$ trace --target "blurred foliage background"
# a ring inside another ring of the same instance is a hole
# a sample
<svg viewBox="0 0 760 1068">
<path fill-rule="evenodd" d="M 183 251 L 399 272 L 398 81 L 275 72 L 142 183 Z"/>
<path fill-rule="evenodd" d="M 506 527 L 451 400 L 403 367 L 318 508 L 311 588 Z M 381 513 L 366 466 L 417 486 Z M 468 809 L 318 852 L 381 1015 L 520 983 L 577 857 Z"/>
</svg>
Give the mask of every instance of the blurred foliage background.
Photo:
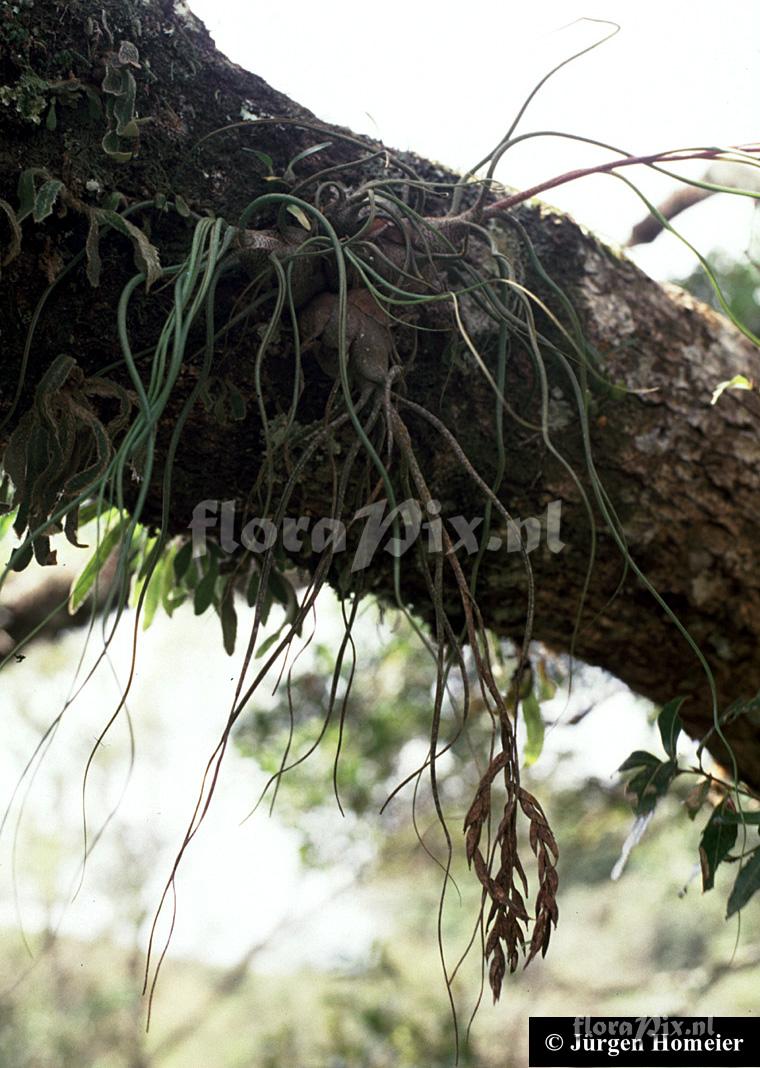
<svg viewBox="0 0 760 1068">
<path fill-rule="evenodd" d="M 54 820 L 28 819 L 12 879 L 3 859 L 3 892 L 33 900 L 27 948 L 8 901 L 1 917 L 0 1064 L 13 1068 L 365 1068 L 442 1068 L 453 1064 L 454 1031 L 436 934 L 446 852 L 424 775 L 416 792 L 413 781 L 379 813 L 391 790 L 423 763 L 429 742 L 430 660 L 407 625 L 378 621 L 376 608 L 367 610 L 351 697 L 342 718 L 340 701 L 325 725 L 334 650 L 330 635 L 317 630 L 308 656 L 294 666 L 288 699 L 285 684 L 269 705 L 253 705 L 236 735 L 237 770 L 256 764 L 260 785 L 290 764 L 261 800 L 296 839 L 303 873 L 342 870 L 328 919 L 321 903 L 308 889 L 284 918 L 252 942 L 241 932 L 238 957 L 221 964 L 169 953 L 160 982 L 157 1010 L 146 1035 L 142 975 L 147 927 L 157 900 L 146 886 L 156 866 L 156 821 L 106 828 L 115 846 L 94 880 L 86 871 L 81 893 L 100 917 L 91 936 L 56 933 L 58 908 L 69 892 L 59 871 L 78 862 L 82 840 L 60 833 Z M 593 711 L 605 689 L 598 674 L 577 669 L 571 706 L 566 706 L 567 663 L 545 658 L 547 697 L 558 683 L 557 697 L 542 704 L 548 732 L 546 750 L 525 777 L 542 801 L 560 844 L 560 923 L 547 958 L 509 979 L 498 1007 L 483 992 L 477 941 L 478 887 L 464 865 L 460 828 L 487 751 L 490 722 L 477 714 L 440 763 L 443 805 L 456 847 L 441 920 L 442 945 L 449 971 L 476 935 L 453 985 L 464 1068 L 522 1068 L 527 1062 L 527 1022 L 529 1015 L 624 1014 L 750 1014 L 756 1010 L 760 963 L 757 901 L 745 911 L 741 934 L 723 919 L 731 872 L 722 872 L 715 890 L 703 896 L 695 872 L 699 831 L 682 808 L 688 787 L 665 799 L 619 883 L 609 877 L 632 823 L 631 809 L 604 748 L 615 724 Z M 371 937 L 352 946 L 349 926 L 344 953 L 300 962 L 292 947 L 325 922 L 338 925 L 348 904 L 373 917 Z M 757 274 L 745 265 L 718 261 L 718 274 L 737 312 L 754 331 L 760 329 Z M 81 788 L 81 769 L 65 768 L 42 787 L 43 771 L 29 791 L 47 790 L 50 810 Z M 46 644 L 33 658 L 36 680 L 69 667 L 68 635 Z M 4 710 L 7 730 L 38 728 L 34 686 Z M 224 914 L 226 890 L 212 871 L 201 872 L 205 892 Z M 155 624 L 181 636 L 181 618 Z M 701 297 L 709 296 L 696 274 L 687 285 Z M 171 763 L 156 791 L 171 790 Z M 511 672 L 508 651 L 502 651 L 505 685 Z M 279 947 L 289 940 L 291 950 L 284 965 Z M 455 734 L 452 712 L 447 738 Z"/>
</svg>

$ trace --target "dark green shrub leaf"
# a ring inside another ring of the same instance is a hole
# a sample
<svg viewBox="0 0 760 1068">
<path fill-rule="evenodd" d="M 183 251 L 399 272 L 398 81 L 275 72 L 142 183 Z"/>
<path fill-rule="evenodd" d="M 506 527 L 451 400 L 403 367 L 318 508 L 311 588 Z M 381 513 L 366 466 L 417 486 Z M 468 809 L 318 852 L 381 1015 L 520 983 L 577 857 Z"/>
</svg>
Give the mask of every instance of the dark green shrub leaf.
<svg viewBox="0 0 760 1068">
<path fill-rule="evenodd" d="M 33 547 L 31 539 L 27 539 L 25 542 L 13 551 L 7 565 L 9 569 L 18 572 L 23 571 L 29 564 L 33 557 Z"/>
<path fill-rule="evenodd" d="M 652 754 L 644 751 L 635 751 L 621 764 L 618 770 L 623 771 L 631 770 L 639 767 L 656 766 L 661 763 L 660 759 Z"/>
<path fill-rule="evenodd" d="M 657 722 L 665 752 L 673 761 L 676 757 L 677 741 L 683 727 L 679 714 L 684 698 L 677 698 L 664 705 L 658 717 Z"/>
<path fill-rule="evenodd" d="M 673 761 L 662 762 L 651 754 L 637 751 L 622 764 L 620 770 L 642 769 L 627 783 L 626 791 L 635 798 L 634 809 L 637 815 L 644 815 L 653 810 L 658 802 L 667 792 L 678 771 L 677 764 Z"/>
<path fill-rule="evenodd" d="M 749 859 L 738 875 L 728 901 L 726 918 L 730 918 L 735 913 L 743 907 L 760 887 L 760 846 L 751 854 Z"/>
<path fill-rule="evenodd" d="M 214 597 L 216 582 L 218 575 L 218 563 L 215 556 L 209 554 L 207 565 L 207 569 L 203 577 L 195 588 L 194 599 L 194 611 L 196 615 L 203 614 L 212 603 Z"/>
<path fill-rule="evenodd" d="M 713 811 L 703 831 L 699 847 L 699 852 L 702 875 L 703 891 L 713 888 L 716 869 L 729 853 L 736 841 L 737 835 L 737 826 L 724 823 L 723 816 L 733 811 L 733 805 L 730 799 L 725 799 Z"/>
<path fill-rule="evenodd" d="M 284 621 L 283 623 L 276 632 L 263 641 L 257 649 L 255 653 L 254 659 L 260 659 L 265 653 L 269 651 L 280 638 L 282 631 L 286 625 Z"/>
<path fill-rule="evenodd" d="M 234 604 L 234 591 L 229 585 L 222 599 L 219 611 L 222 628 L 224 648 L 228 655 L 232 655 L 235 649 L 237 629 L 237 616 Z"/>
<path fill-rule="evenodd" d="M 188 569 L 192 558 L 192 541 L 188 540 L 178 550 L 173 560 L 173 568 L 175 580 L 178 582 L 182 580 Z"/>
</svg>

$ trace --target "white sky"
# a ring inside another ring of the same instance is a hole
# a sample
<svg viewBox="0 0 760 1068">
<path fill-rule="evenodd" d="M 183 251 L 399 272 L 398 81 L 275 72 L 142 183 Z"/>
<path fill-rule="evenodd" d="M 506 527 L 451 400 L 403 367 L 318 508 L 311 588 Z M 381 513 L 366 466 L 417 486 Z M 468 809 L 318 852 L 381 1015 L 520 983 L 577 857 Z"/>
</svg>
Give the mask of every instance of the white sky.
<svg viewBox="0 0 760 1068">
<path fill-rule="evenodd" d="M 623 27 L 616 38 L 562 70 L 540 91 L 523 120 L 519 131 L 552 130 L 581 134 L 639 153 L 683 146 L 744 143 L 760 139 L 757 109 L 760 80 L 760 4 L 750 0 L 635 3 L 624 0 L 582 3 L 547 0 L 533 6 L 472 0 L 465 4 L 388 1 L 380 7 L 337 0 L 317 4 L 296 0 L 263 9 L 247 0 L 189 0 L 193 11 L 206 22 L 220 50 L 320 116 L 466 171 L 497 143 L 532 86 L 556 63 L 607 32 L 604 26 L 572 21 L 585 16 L 614 19 Z M 624 184 L 609 176 L 594 176 L 550 192 L 548 199 L 609 240 L 622 242 L 645 209 Z M 505 157 L 496 177 L 519 188 L 606 158 L 602 150 L 544 137 L 517 147 Z M 706 252 L 721 244 L 739 253 L 746 247 L 751 208 L 746 198 L 718 197 L 690 211 L 682 225 Z M 659 277 L 689 271 L 693 258 L 668 234 L 636 255 L 643 267 Z M 658 198 L 671 187 L 667 179 L 637 170 L 647 192 Z"/>
</svg>

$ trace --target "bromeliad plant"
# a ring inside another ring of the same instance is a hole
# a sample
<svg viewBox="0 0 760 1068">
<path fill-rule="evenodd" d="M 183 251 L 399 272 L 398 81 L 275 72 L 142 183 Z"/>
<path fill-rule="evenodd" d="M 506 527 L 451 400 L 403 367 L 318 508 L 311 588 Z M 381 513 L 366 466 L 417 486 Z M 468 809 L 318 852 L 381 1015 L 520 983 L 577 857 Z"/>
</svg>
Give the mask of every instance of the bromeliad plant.
<svg viewBox="0 0 760 1068">
<path fill-rule="evenodd" d="M 298 596 L 282 572 L 293 562 L 275 545 L 254 561 L 226 557 L 217 547 L 195 559 L 188 541 L 170 536 L 173 469 L 185 426 L 196 404 L 206 404 L 221 419 L 241 419 L 254 410 L 264 445 L 248 503 L 279 528 L 301 484 L 312 477 L 325 487 L 325 515 L 351 527 L 351 516 L 384 494 L 398 525 L 397 501 L 414 497 L 431 516 L 437 514 L 428 466 L 412 427 L 424 424 L 483 503 L 486 526 L 514 521 L 500 494 L 507 468 L 506 421 L 532 429 L 573 480 L 587 513 L 590 536 L 586 582 L 573 627 L 577 634 L 594 565 L 597 515 L 614 537 L 624 560 L 672 620 L 701 662 L 712 698 L 716 732 L 723 737 L 713 676 L 698 646 L 631 557 L 621 525 L 596 470 L 588 432 L 589 379 L 603 379 L 569 299 L 556 284 L 512 209 L 535 194 L 592 172 L 616 175 L 634 163 L 661 169 L 685 159 L 733 159 L 757 166 L 758 146 L 628 156 L 500 198 L 494 196 L 494 168 L 519 140 L 551 133 L 513 134 L 529 102 L 560 63 L 538 85 L 497 147 L 459 182 L 427 182 L 402 160 L 319 124 L 285 118 L 255 120 L 224 128 L 244 131 L 289 123 L 313 131 L 321 138 L 276 175 L 272 158 L 255 150 L 272 188 L 249 204 L 235 223 L 192 212 L 180 196 L 121 207 L 119 195 L 101 209 L 82 204 L 53 176 L 25 171 L 19 182 L 19 210 L 2 203 L 14 240 L 5 260 L 19 253 L 22 221 L 45 222 L 58 199 L 88 220 L 86 245 L 43 294 L 31 322 L 12 417 L 21 399 L 29 357 L 49 292 L 81 264 L 93 286 L 102 279 L 101 243 L 118 236 L 131 241 L 139 270 L 121 292 L 116 313 L 121 359 L 86 377 L 71 354 L 63 352 L 44 373 L 8 441 L 3 464 L 14 489 L 8 506 L 20 542 L 7 568 L 54 563 L 49 537 L 61 528 L 73 544 L 84 518 L 98 522 L 96 552 L 71 591 L 74 610 L 96 586 L 107 557 L 117 553 L 116 575 L 106 597 L 102 661 L 131 594 L 138 619 L 150 620 L 161 603 L 169 614 L 188 597 L 199 614 L 213 605 L 221 617 L 224 646 L 231 653 L 237 639 L 236 590 L 244 590 L 254 617 L 227 722 L 208 764 L 195 810 L 163 893 L 156 920 L 173 894 L 177 869 L 208 810 L 233 730 L 270 668 L 287 655 L 328 579 L 348 606 L 325 725 L 349 697 L 337 693 L 362 590 L 362 577 L 340 569 L 334 543 L 309 562 L 310 579 Z M 487 763 L 464 821 L 465 854 L 482 888 L 482 946 L 493 996 L 498 999 L 506 972 L 546 951 L 557 920 L 557 844 L 539 802 L 521 783 L 516 727 L 519 713 L 526 715 L 533 749 L 540 747 L 540 722 L 529 674 L 535 585 L 528 553 L 520 547 L 526 587 L 525 624 L 511 684 L 505 689 L 494 670 L 492 645 L 478 607 L 479 554 L 467 571 L 442 526 L 439 546 L 417 558 L 433 609 L 430 631 L 414 627 L 432 655 L 434 679 L 429 753 L 411 781 L 426 774 L 446 842 L 444 898 L 454 846 L 439 796 L 439 759 L 455 739 L 442 736 L 442 713 L 456 678 L 460 732 L 474 699 L 470 667 L 493 727 Z M 483 376 L 494 396 L 495 473 L 487 480 L 476 470 L 456 437 L 434 412 L 408 396 L 417 358 L 433 344 L 442 358 L 465 363 Z M 575 470 L 552 433 L 549 417 L 550 374 L 564 378 L 571 390 L 583 439 L 585 471 Z M 151 212 L 172 210 L 194 227 L 184 260 L 165 268 L 145 230 L 132 220 Z M 135 353 L 130 326 L 131 304 L 140 290 L 172 295 L 152 348 Z M 248 397 L 226 379 L 218 356 L 237 329 L 257 338 Z M 515 412 L 504 392 L 510 354 L 518 348 L 527 353 L 537 388 L 536 414 Z M 128 48 L 109 73 L 115 136 L 130 137 L 134 104 Z M 274 410 L 267 393 L 267 360 L 275 349 L 290 354 L 292 390 L 287 411 Z M 304 387 L 303 357 L 315 357 L 331 384 L 323 409 L 315 415 Z M 192 363 L 196 380 L 175 419 L 167 443 L 158 436 L 181 374 Z M 319 153 L 339 138 L 360 151 L 355 161 L 313 170 Z M 260 634 L 274 600 L 286 607 L 285 621 L 274 638 L 262 644 Z M 153 485 L 161 484 L 161 522 L 144 526 L 146 500 Z M 520 845 L 523 827 L 535 862 L 537 887 L 531 897 Z M 145 973 L 152 994 L 166 947 L 153 970 L 155 923 Z M 528 268 L 556 301 L 551 307 L 525 284 Z M 393 559 L 396 606 L 405 612 L 400 558 Z M 124 708 L 132 675 L 90 758 Z M 233 307 L 219 296 L 237 286 Z M 498 340 L 489 350 L 481 345 L 486 334 Z M 92 844 L 85 821 L 85 859 Z M 388 165 L 376 176 L 381 155 Z"/>
</svg>

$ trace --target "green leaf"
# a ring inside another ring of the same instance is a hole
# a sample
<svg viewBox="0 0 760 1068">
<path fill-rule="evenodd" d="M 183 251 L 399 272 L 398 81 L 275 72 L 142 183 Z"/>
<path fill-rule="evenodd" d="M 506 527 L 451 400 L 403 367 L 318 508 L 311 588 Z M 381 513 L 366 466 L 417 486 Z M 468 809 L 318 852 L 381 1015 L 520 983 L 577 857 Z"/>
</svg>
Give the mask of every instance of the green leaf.
<svg viewBox="0 0 760 1068">
<path fill-rule="evenodd" d="M 186 218 L 190 216 L 190 209 L 184 198 L 180 194 L 175 194 L 174 201 L 174 207 L 180 216 Z"/>
<path fill-rule="evenodd" d="M 656 766 L 661 763 L 660 759 L 653 754 L 643 751 L 635 751 L 619 766 L 618 771 L 625 771 L 640 767 Z"/>
<path fill-rule="evenodd" d="M 168 617 L 172 617 L 174 610 L 187 599 L 185 591 L 178 587 L 175 569 L 176 560 L 179 553 L 185 549 L 185 544 L 180 547 L 175 545 L 166 552 L 164 557 L 161 575 L 161 602 Z"/>
<path fill-rule="evenodd" d="M 33 212 L 33 218 L 35 222 L 41 222 L 51 214 L 56 201 L 60 192 L 64 187 L 64 183 L 57 179 L 48 179 L 41 187 L 35 196 Z"/>
<path fill-rule="evenodd" d="M 121 163 L 129 162 L 133 156 L 132 150 L 126 151 L 122 148 L 119 137 L 115 129 L 107 131 L 102 140 L 101 145 L 105 153 L 116 162 Z"/>
<path fill-rule="evenodd" d="M 539 757 L 543 748 L 545 731 L 543 718 L 538 700 L 535 693 L 531 693 L 523 700 L 521 704 L 527 735 L 523 756 L 525 766 L 531 766 Z"/>
<path fill-rule="evenodd" d="M 679 714 L 679 710 L 685 698 L 676 698 L 665 704 L 658 717 L 657 722 L 665 752 L 672 760 L 676 759 L 677 740 L 683 728 Z"/>
<path fill-rule="evenodd" d="M 642 768 L 629 782 L 626 788 L 628 793 L 633 794 L 635 798 L 634 809 L 637 815 L 644 815 L 653 810 L 658 802 L 667 792 L 678 771 L 677 764 L 673 761 L 662 762 L 647 753 L 635 753 L 627 760 L 620 770 L 627 770 L 637 766 Z M 628 763 L 634 758 L 638 758 L 639 764 Z M 646 758 L 642 767 L 641 758 Z"/>
<path fill-rule="evenodd" d="M 728 901 L 726 918 L 729 918 L 743 907 L 760 887 L 760 846 L 751 855 L 744 867 L 739 871 Z"/>
<path fill-rule="evenodd" d="M 183 579 L 183 585 L 186 590 L 193 592 L 197 587 L 205 572 L 202 569 L 201 558 L 191 560 L 190 565 L 185 572 Z"/>
<path fill-rule="evenodd" d="M 268 587 L 273 599 L 287 609 L 290 609 L 296 600 L 295 592 L 291 583 L 283 574 L 272 568 L 269 575 Z"/>
<path fill-rule="evenodd" d="M 724 815 L 732 811 L 733 806 L 730 799 L 725 799 L 713 811 L 703 831 L 699 847 L 699 853 L 702 876 L 703 891 L 713 888 L 716 869 L 729 853 L 736 841 L 738 829 L 735 825 L 731 826 L 726 824 L 723 819 Z"/>
<path fill-rule="evenodd" d="M 254 659 L 260 659 L 265 653 L 269 651 L 279 639 L 282 631 L 287 623 L 283 622 L 276 632 L 263 641 L 257 649 L 255 653 Z"/>
<path fill-rule="evenodd" d="M 28 566 L 32 559 L 33 555 L 33 545 L 31 539 L 29 538 L 12 552 L 7 565 L 8 569 L 18 572 L 22 571 Z"/>
<path fill-rule="evenodd" d="M 129 522 L 127 518 L 123 517 L 107 530 L 100 540 L 93 555 L 88 561 L 79 576 L 74 580 L 69 595 L 68 608 L 69 614 L 74 614 L 82 605 L 102 568 L 111 553 L 119 543 Z"/>
<path fill-rule="evenodd" d="M 0 516 L 0 540 L 2 540 L 11 528 L 15 519 L 15 509 L 7 513 Z"/>
<path fill-rule="evenodd" d="M 201 615 L 206 611 L 213 601 L 218 573 L 218 563 L 215 557 L 211 555 L 208 558 L 207 569 L 203 577 L 195 588 L 194 599 L 194 611 L 196 615 Z"/>
<path fill-rule="evenodd" d="M 57 127 L 56 101 L 53 99 L 50 104 L 47 114 L 45 123 L 46 127 L 49 131 L 55 131 Z"/>
<path fill-rule="evenodd" d="M 272 157 L 266 153 L 259 150 L 245 147 L 243 151 L 254 156 L 265 165 L 269 174 L 273 174 L 274 165 Z"/>
<path fill-rule="evenodd" d="M 180 583 L 188 569 L 192 558 L 192 541 L 188 540 L 177 551 L 173 559 L 173 568 L 175 580 Z"/>
<path fill-rule="evenodd" d="M 163 572 L 165 568 L 164 560 L 160 558 L 148 579 L 148 583 L 143 602 L 143 630 L 147 630 L 153 621 L 158 607 L 161 602 L 161 597 L 163 582 Z"/>
<path fill-rule="evenodd" d="M 555 696 L 557 688 L 556 684 L 548 675 L 545 664 L 543 660 L 539 660 L 536 671 L 538 686 L 538 699 L 540 703 L 550 700 Z"/>
<path fill-rule="evenodd" d="M 223 637 L 223 646 L 228 655 L 232 655 L 235 649 L 237 629 L 237 616 L 234 604 L 234 591 L 230 583 L 226 590 L 221 602 L 219 612 L 221 621 Z"/>
<path fill-rule="evenodd" d="M 289 213 L 293 215 L 302 227 L 307 230 L 311 230 L 311 222 L 306 214 L 300 206 L 289 204 L 286 209 Z"/>
<path fill-rule="evenodd" d="M 118 521 L 119 514 L 117 509 L 104 509 L 101 501 L 95 500 L 91 500 L 81 505 L 79 511 L 78 524 L 80 530 L 88 524 L 99 518 L 102 525 L 109 526 L 111 521 Z"/>
<path fill-rule="evenodd" d="M 144 540 L 141 546 L 141 562 L 137 578 L 141 581 L 145 580 L 148 576 L 151 564 L 151 558 L 158 540 L 158 535 L 148 535 Z"/>
</svg>

